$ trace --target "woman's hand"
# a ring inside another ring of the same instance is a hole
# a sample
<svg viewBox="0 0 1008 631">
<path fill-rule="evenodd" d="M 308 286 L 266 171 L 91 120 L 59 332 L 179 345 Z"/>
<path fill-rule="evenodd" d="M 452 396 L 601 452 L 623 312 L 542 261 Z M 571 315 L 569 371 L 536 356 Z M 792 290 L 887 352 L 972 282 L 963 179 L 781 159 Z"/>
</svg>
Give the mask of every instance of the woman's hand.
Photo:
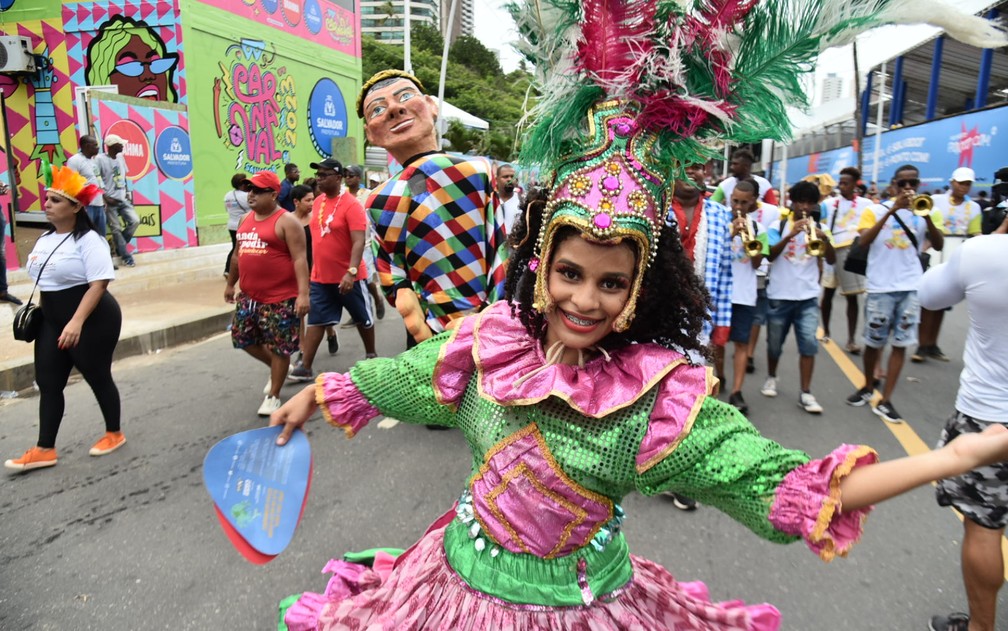
<svg viewBox="0 0 1008 631">
<path fill-rule="evenodd" d="M 1008 428 L 999 424 L 988 426 L 982 433 L 961 434 L 946 445 L 945 449 L 949 451 L 960 461 L 964 462 L 965 470 L 970 470 L 1008 460 Z"/>
<path fill-rule="evenodd" d="M 313 384 L 306 387 L 271 414 L 269 426 L 285 425 L 275 444 L 282 446 L 286 444 L 295 429 L 300 429 L 317 409 L 316 397 L 316 386 Z"/>
<path fill-rule="evenodd" d="M 57 342 L 58 348 L 63 350 L 76 347 L 79 343 L 82 329 L 82 325 L 75 320 L 71 319 L 65 327 L 59 337 Z"/>
</svg>

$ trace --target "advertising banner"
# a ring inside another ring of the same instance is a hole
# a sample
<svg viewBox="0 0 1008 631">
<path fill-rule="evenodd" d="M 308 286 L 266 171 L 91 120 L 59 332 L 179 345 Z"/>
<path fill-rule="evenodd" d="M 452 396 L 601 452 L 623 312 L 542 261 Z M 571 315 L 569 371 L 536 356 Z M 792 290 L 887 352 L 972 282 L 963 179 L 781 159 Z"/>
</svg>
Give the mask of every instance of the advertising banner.
<svg viewBox="0 0 1008 631">
<path fill-rule="evenodd" d="M 356 22 L 354 13 L 328 0 L 247 0 L 241 3 L 230 0 L 201 0 L 204 4 L 225 10 L 236 15 L 285 32 L 300 38 L 359 58 L 361 54 L 359 37 L 356 32 Z"/>
<path fill-rule="evenodd" d="M 133 191 L 134 206 L 140 220 L 140 226 L 135 234 L 137 251 L 141 252 L 197 245 L 195 214 L 193 198 L 192 153 L 187 114 L 181 111 L 102 99 L 102 94 L 92 96 L 90 108 L 95 115 L 95 125 L 100 135 L 115 134 L 124 138 L 124 153 L 129 189 Z"/>
<path fill-rule="evenodd" d="M 888 183 L 897 167 L 909 163 L 920 169 L 923 191 L 944 187 L 955 168 L 968 167 L 975 171 L 977 178 L 974 191 L 989 188 L 996 170 L 1008 165 L 1008 160 L 1003 149 L 998 149 L 996 141 L 1000 128 L 1008 129 L 1008 106 L 968 113 L 909 127 L 882 132 L 879 156 L 878 181 Z M 810 173 L 830 173 L 836 180 L 842 168 L 857 165 L 857 156 L 851 146 L 834 150 L 788 159 L 786 176 L 789 183 L 793 183 Z M 863 178 L 866 183 L 873 180 L 875 161 L 875 135 L 864 139 L 863 164 Z M 774 164 L 771 180 L 776 188 L 781 185 L 782 165 L 778 160 Z"/>
</svg>

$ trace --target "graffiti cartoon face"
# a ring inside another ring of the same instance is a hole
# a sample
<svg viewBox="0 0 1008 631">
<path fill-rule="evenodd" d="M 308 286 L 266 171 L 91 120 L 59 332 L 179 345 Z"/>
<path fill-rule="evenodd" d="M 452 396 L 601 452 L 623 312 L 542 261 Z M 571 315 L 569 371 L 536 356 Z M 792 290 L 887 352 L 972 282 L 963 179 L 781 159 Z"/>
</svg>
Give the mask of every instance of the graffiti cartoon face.
<svg viewBox="0 0 1008 631">
<path fill-rule="evenodd" d="M 157 101 L 166 100 L 169 93 L 170 73 L 177 62 L 177 57 L 163 57 L 148 44 L 134 34 L 117 54 L 114 67 L 109 77 L 111 82 L 118 86 L 121 94 Z"/>
</svg>

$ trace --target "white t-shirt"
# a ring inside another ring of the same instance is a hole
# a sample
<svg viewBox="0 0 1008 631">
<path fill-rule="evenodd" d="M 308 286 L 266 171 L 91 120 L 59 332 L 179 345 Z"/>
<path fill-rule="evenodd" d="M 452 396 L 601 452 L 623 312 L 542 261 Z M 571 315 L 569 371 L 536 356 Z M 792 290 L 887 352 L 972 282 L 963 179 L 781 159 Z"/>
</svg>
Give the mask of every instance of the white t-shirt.
<svg viewBox="0 0 1008 631">
<path fill-rule="evenodd" d="M 39 291 L 58 291 L 100 280 L 113 280 L 115 277 L 113 264 L 108 243 L 93 230 L 89 231 L 78 239 L 66 234 L 49 233 L 40 237 L 28 257 L 26 267 L 27 272 L 32 279 L 38 280 Z M 44 266 L 43 274 L 39 279 L 39 271 Z M 45 263 L 51 252 L 53 256 Z"/>
<path fill-rule="evenodd" d="M 947 263 L 933 267 L 923 277 L 917 289 L 921 307 L 938 311 L 966 299 L 970 321 L 963 357 L 964 362 L 956 404 L 957 411 L 979 419 L 1008 424 L 1008 329 L 1003 320 L 1008 307 L 1008 235 L 985 235 L 970 239 L 952 254 Z"/>
<path fill-rule="evenodd" d="M 97 165 L 94 160 L 85 156 L 81 153 L 76 153 L 67 160 L 66 165 L 86 178 L 88 184 L 93 184 L 103 190 L 103 185 Z M 105 203 L 103 197 L 99 192 L 91 202 L 91 206 L 100 206 L 104 207 Z"/>
<path fill-rule="evenodd" d="M 247 199 L 248 195 L 247 192 L 234 189 L 225 194 L 224 199 L 224 203 L 228 216 L 227 229 L 237 231 L 240 220 L 243 216 L 252 210 Z"/>
<path fill-rule="evenodd" d="M 894 217 L 890 217 L 883 226 L 869 248 L 867 278 L 867 293 L 880 293 L 915 290 L 923 273 L 919 259 L 919 253 L 927 233 L 926 223 L 924 219 L 916 216 L 908 209 L 899 209 L 898 214 L 905 225 L 912 230 L 917 242 L 916 249 L 904 230 Z M 870 206 L 864 210 L 858 227 L 859 231 L 872 228 L 887 211 L 892 202 L 888 201 L 882 204 Z M 941 225 L 940 211 L 933 211 L 931 220 L 937 225 Z"/>
<path fill-rule="evenodd" d="M 510 235 L 515 222 L 520 214 L 520 200 L 519 196 L 516 192 L 509 200 L 505 200 L 501 199 L 501 205 L 504 217 L 504 225 L 505 235 Z"/>
<path fill-rule="evenodd" d="M 791 239 L 777 258 L 770 263 L 770 277 L 767 289 L 767 298 L 775 300 L 805 300 L 818 297 L 820 292 L 818 257 L 810 255 L 806 252 L 807 233 L 803 231 Z M 781 232 L 779 220 L 768 229 L 769 245 L 773 246 L 780 242 L 781 238 L 792 230 L 793 223 L 789 218 Z M 819 226 L 828 237 L 828 230 Z"/>
<path fill-rule="evenodd" d="M 722 190 L 724 197 L 724 204 L 730 206 L 731 196 L 737 182 L 737 178 L 732 175 L 721 182 L 718 187 Z M 763 177 L 756 175 L 749 175 L 759 186 L 759 199 L 762 200 L 766 195 L 773 188 L 771 183 Z"/>
<path fill-rule="evenodd" d="M 833 237 L 835 247 L 840 248 L 849 246 L 858 234 L 858 228 L 862 211 L 874 204 L 870 199 L 858 196 L 851 200 L 839 196 L 834 198 L 830 198 L 824 202 L 825 212 L 820 224 L 829 228 Z M 834 224 L 834 214 L 836 219 Z"/>
<path fill-rule="evenodd" d="M 732 293 L 731 300 L 732 304 L 755 306 L 757 301 L 757 269 L 752 266 L 751 261 L 745 250 L 742 235 L 737 235 L 731 239 L 730 247 L 732 262 Z M 752 218 L 754 213 L 748 215 L 750 223 L 753 227 L 755 238 L 761 242 L 763 246 L 764 261 L 769 252 L 768 239 L 766 229 Z"/>
<path fill-rule="evenodd" d="M 933 207 L 941 211 L 944 223 L 940 226 L 945 236 L 943 249 L 939 252 L 929 248 L 932 264 L 947 261 L 953 252 L 961 246 L 968 236 L 978 235 L 982 233 L 982 210 L 979 205 L 967 196 L 962 203 L 954 206 L 951 202 L 951 196 L 947 193 L 932 196 Z"/>
</svg>

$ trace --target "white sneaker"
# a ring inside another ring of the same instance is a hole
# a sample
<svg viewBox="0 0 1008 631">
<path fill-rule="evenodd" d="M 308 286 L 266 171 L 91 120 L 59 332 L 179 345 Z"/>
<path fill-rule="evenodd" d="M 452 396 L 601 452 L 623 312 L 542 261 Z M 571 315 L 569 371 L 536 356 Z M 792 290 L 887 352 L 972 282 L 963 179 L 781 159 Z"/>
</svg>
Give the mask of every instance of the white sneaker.
<svg viewBox="0 0 1008 631">
<path fill-rule="evenodd" d="M 807 413 L 816 414 L 822 413 L 823 409 L 811 393 L 804 392 L 800 394 L 799 406 L 803 408 Z"/>
<path fill-rule="evenodd" d="M 777 385 L 776 378 L 771 376 L 766 379 L 763 385 L 760 390 L 761 394 L 767 397 L 777 397 Z"/>
<path fill-rule="evenodd" d="M 258 416 L 270 416 L 275 411 L 281 407 L 282 403 L 279 397 L 274 397 L 267 395 L 257 412 Z"/>
<path fill-rule="evenodd" d="M 266 383 L 266 384 L 263 389 L 263 394 L 268 396 L 271 392 L 272 388 L 272 379 L 270 378 Z"/>
</svg>

